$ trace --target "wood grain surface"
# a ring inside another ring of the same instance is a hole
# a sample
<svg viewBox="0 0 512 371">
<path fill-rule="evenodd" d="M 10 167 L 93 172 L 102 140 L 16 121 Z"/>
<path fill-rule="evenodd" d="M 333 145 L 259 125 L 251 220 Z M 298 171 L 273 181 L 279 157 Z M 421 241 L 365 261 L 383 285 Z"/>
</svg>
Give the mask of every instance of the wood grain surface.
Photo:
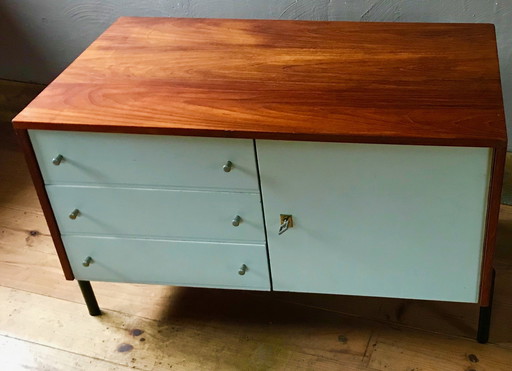
<svg viewBox="0 0 512 371">
<path fill-rule="evenodd" d="M 488 24 L 431 24 L 198 19 L 128 18 L 119 19 L 14 120 L 15 128 L 24 128 L 257 138 L 332 141 L 427 144 L 505 147 L 506 137 L 494 27 Z"/>
</svg>

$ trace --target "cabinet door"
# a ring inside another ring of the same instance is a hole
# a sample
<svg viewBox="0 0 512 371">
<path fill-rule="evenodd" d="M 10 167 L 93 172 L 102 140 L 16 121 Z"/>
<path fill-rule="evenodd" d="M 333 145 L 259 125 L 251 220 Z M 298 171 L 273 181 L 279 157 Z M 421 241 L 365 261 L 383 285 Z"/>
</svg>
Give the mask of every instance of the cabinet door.
<svg viewBox="0 0 512 371">
<path fill-rule="evenodd" d="M 273 141 L 257 140 L 257 148 L 271 268 L 274 290 L 425 299 L 465 302 L 478 302 L 478 297 L 490 169 L 491 149 L 479 148 Z M 279 236 L 280 214 L 292 214 L 294 226 Z"/>
</svg>

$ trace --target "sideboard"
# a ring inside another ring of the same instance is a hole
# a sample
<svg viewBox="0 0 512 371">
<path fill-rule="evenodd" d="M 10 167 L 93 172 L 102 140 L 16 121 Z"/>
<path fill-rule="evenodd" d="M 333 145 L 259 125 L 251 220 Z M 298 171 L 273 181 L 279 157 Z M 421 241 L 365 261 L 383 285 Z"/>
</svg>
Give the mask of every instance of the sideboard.
<svg viewBox="0 0 512 371">
<path fill-rule="evenodd" d="M 494 27 L 486 24 L 428 24 L 146 18 L 123 17 L 113 24 L 13 120 L 66 278 L 78 280 L 91 315 L 101 314 L 89 281 L 137 282 L 187 286 L 373 296 L 480 303 L 479 342 L 487 342 L 492 300 L 494 250 L 507 139 L 504 118 Z"/>
</svg>

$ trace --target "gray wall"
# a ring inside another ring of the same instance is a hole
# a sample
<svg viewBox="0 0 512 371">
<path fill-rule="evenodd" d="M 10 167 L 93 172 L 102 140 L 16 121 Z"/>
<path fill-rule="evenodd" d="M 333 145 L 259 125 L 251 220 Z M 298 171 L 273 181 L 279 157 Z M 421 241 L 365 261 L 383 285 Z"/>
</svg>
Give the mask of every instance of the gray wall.
<svg viewBox="0 0 512 371">
<path fill-rule="evenodd" d="M 153 16 L 282 19 L 370 21 L 434 22 L 483 22 L 496 24 L 502 75 L 503 91 L 508 121 L 512 126 L 512 0 L 325 0 L 42 0 L 0 0 L 0 79 L 7 79 L 31 82 L 48 83 L 119 16 Z"/>
</svg>

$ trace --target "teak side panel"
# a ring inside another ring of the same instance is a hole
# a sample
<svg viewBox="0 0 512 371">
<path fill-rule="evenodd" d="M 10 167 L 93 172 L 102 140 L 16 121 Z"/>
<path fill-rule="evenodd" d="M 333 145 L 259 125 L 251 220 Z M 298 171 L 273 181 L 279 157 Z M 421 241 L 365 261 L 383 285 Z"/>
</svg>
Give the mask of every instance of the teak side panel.
<svg viewBox="0 0 512 371">
<path fill-rule="evenodd" d="M 486 24 L 442 24 L 290 21 L 209 19 L 121 18 L 102 35 L 62 74 L 14 120 L 15 127 L 22 128 L 233 137 L 272 139 L 504 147 L 506 139 L 494 26 Z"/>
<path fill-rule="evenodd" d="M 43 179 L 28 135 L 27 130 L 17 129 L 16 133 L 23 151 L 35 189 L 37 194 L 46 220 L 48 225 L 51 236 L 65 276 L 66 280 L 73 280 L 74 276 L 63 244 L 58 226 L 45 188 Z"/>
</svg>

